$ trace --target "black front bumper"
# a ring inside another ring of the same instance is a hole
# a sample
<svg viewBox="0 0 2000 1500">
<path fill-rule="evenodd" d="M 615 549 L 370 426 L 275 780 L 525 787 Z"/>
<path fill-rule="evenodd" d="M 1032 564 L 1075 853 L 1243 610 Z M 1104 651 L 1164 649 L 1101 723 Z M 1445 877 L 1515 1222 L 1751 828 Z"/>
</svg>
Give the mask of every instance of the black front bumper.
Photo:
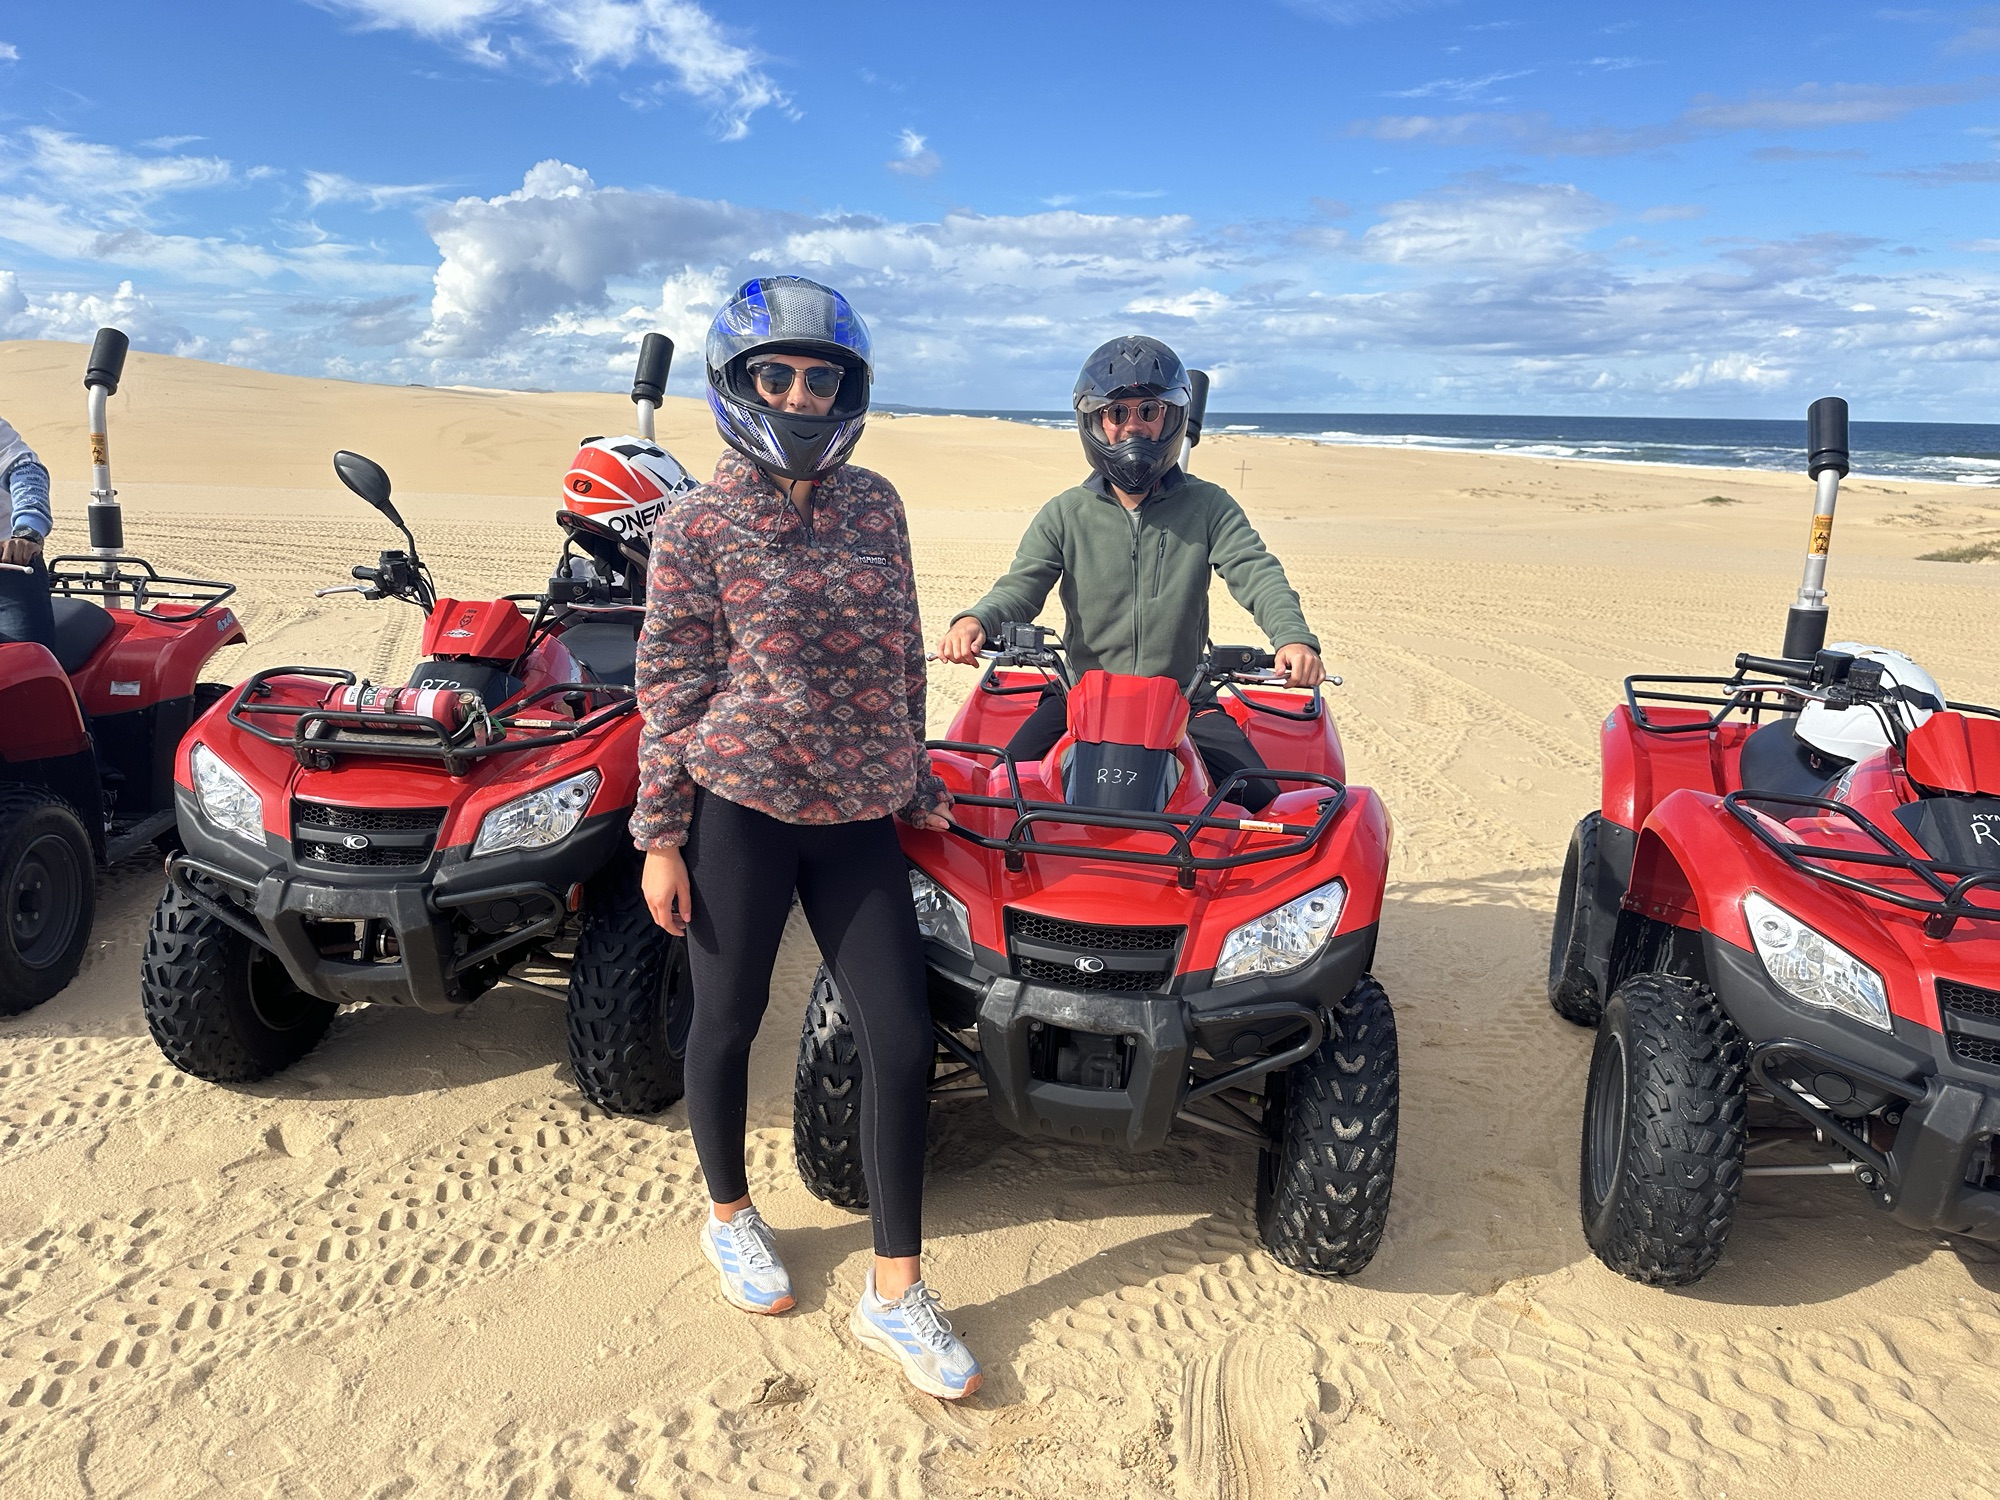
<svg viewBox="0 0 2000 1500">
<path fill-rule="evenodd" d="M 568 892 L 629 850 L 624 811 L 587 818 L 569 837 L 547 848 L 510 851 L 470 861 L 461 847 L 433 854 L 422 866 L 391 869 L 300 869 L 288 841 L 266 833 L 264 849 L 208 828 L 185 789 L 177 789 L 184 854 L 169 863 L 169 877 L 181 891 L 279 958 L 300 990 L 336 1004 L 379 1003 L 447 1012 L 478 996 L 499 970 L 559 929 L 568 911 Z M 394 938 L 395 958 L 359 962 L 327 956 L 310 923 L 379 923 Z M 228 892 L 220 901 L 198 887 L 195 877 L 204 875 Z"/>
<path fill-rule="evenodd" d="M 1206 974 L 1181 975 L 1160 992 L 1091 992 L 1016 978 L 1006 957 L 983 949 L 976 961 L 927 942 L 932 1013 L 941 1030 L 978 1034 L 976 1061 L 997 1117 L 1017 1133 L 1142 1150 L 1157 1149 L 1188 1105 L 1223 1088 L 1244 1085 L 1311 1052 L 1322 1032 L 1322 1015 L 1353 988 L 1372 962 L 1378 929 L 1372 926 L 1332 938 L 1321 953 L 1296 971 L 1211 987 Z M 1126 1058 L 1119 1087 L 1057 1081 L 1046 1063 L 1047 1037 L 1057 1031 L 1120 1039 Z"/>
<path fill-rule="evenodd" d="M 1709 981 L 1751 1047 L 1753 1073 L 1783 1105 L 1798 1113 L 1863 1164 L 1859 1178 L 1875 1205 L 1905 1225 L 2000 1243 L 2000 1191 L 1986 1184 L 1999 1181 L 2000 1067 L 1962 1061 L 1953 1051 L 1950 1036 L 1895 1016 L 1888 1033 L 1803 1005 L 1778 989 L 1755 954 L 1706 933 L 1704 945 Z M 1886 1151 L 1867 1138 L 1861 1112 L 1885 1107 L 1899 1117 Z M 1800 1096 L 1801 1088 L 1822 1098 L 1851 1090 L 1849 1101 L 1818 1106 Z"/>
</svg>

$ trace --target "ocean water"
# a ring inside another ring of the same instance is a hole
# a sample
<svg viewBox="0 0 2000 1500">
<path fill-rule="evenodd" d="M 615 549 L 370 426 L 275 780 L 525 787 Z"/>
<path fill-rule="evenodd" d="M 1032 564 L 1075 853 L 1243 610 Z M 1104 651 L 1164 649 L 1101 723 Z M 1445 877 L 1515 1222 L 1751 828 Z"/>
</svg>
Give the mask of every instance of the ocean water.
<svg viewBox="0 0 2000 1500">
<path fill-rule="evenodd" d="M 1237 413 L 1210 412 L 1205 432 L 1294 437 L 1326 444 L 1513 453 L 1549 458 L 1803 472 L 1805 421 L 1756 420 L 1485 415 Z M 1849 429 L 1853 468 L 1857 476 L 2000 487 L 2000 424 L 1854 422 Z M 1065 429 L 1074 425 L 1069 413 L 969 410 L 951 414 L 991 417 Z"/>
</svg>

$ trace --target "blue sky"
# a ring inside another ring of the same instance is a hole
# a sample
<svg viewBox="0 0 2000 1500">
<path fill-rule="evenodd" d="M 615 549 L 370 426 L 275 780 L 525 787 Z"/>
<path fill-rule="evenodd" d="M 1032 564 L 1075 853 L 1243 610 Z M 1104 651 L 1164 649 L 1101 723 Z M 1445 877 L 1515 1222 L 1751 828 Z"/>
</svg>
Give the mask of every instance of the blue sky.
<svg viewBox="0 0 2000 1500">
<path fill-rule="evenodd" d="M 616 387 L 642 330 L 663 327 L 682 347 L 674 388 L 695 390 L 700 334 L 721 295 L 749 273 L 791 269 L 845 289 L 876 332 L 879 397 L 913 405 L 1060 408 L 1083 352 L 1118 331 L 1151 331 L 1216 373 L 1218 408 L 1794 416 L 1809 396 L 1838 389 L 1868 418 L 1994 421 L 2000 406 L 2000 6 L 1502 4 L 1473 0 L 1237 0 L 1234 4 L 742 5 L 686 0 L 206 0 L 197 7 L 105 0 L 79 25 L 70 7 L 16 5 L 0 13 L 0 336 L 80 339 L 116 320 L 144 347 L 292 372 L 375 380 L 576 388 Z"/>
</svg>

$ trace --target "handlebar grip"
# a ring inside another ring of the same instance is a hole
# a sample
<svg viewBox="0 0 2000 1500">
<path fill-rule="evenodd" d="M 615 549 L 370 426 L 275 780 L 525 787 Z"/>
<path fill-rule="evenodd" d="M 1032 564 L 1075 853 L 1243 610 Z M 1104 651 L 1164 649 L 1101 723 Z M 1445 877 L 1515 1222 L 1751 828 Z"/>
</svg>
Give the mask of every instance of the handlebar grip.
<svg viewBox="0 0 2000 1500">
<path fill-rule="evenodd" d="M 1191 397 L 1188 413 L 1186 438 L 1190 448 L 1199 444 L 1205 416 L 1205 409 L 1210 387 L 1210 378 L 1206 371 L 1192 370 L 1189 374 Z"/>
<path fill-rule="evenodd" d="M 103 386 L 108 396 L 117 393 L 130 340 L 125 333 L 113 327 L 99 328 L 92 348 L 84 379 L 85 388 Z"/>
<path fill-rule="evenodd" d="M 1816 663 L 1779 658 L 1767 658 L 1741 652 L 1734 661 L 1738 671 L 1748 670 L 1799 682 L 1811 682 L 1816 668 Z"/>
<path fill-rule="evenodd" d="M 674 347 L 672 341 L 665 335 L 656 332 L 646 334 L 642 340 L 632 388 L 632 399 L 636 402 L 644 400 L 658 406 L 663 400 Z"/>
<path fill-rule="evenodd" d="M 1823 397 L 1812 403 L 1807 412 L 1807 465 L 1809 476 L 1816 479 L 1823 470 L 1834 469 L 1843 479 L 1849 472 L 1848 404 L 1840 397 Z"/>
</svg>

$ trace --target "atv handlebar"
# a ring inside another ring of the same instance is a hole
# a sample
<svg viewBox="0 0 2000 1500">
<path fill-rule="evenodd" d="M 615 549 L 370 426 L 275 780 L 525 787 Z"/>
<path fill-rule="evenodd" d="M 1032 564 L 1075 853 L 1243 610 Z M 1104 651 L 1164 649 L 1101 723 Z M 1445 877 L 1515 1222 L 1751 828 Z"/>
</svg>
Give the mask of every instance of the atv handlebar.
<svg viewBox="0 0 2000 1500">
<path fill-rule="evenodd" d="M 1815 662 L 1757 656 L 1749 653 L 1739 653 L 1735 659 L 1735 666 L 1738 671 L 1755 671 L 1792 681 L 1813 682 L 1817 664 Z"/>
<path fill-rule="evenodd" d="M 117 393 L 129 344 L 129 337 L 114 326 L 99 329 L 92 347 L 84 379 L 85 388 L 102 388 L 107 396 Z"/>
</svg>

